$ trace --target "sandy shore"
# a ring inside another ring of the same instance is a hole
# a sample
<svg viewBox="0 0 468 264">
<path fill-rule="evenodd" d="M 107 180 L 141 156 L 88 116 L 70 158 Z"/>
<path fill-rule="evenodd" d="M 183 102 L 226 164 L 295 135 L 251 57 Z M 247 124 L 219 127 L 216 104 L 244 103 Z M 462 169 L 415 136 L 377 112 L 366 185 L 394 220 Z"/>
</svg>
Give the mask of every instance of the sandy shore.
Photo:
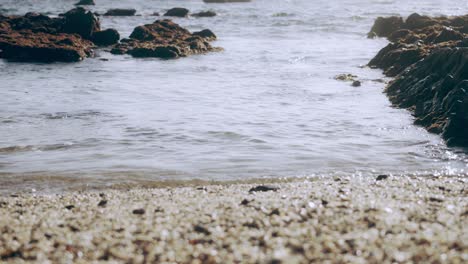
<svg viewBox="0 0 468 264">
<path fill-rule="evenodd" d="M 282 183 L 271 183 L 279 190 L 250 192 L 257 184 L 238 184 L 156 189 L 110 190 L 99 192 L 77 192 L 59 195 L 0 197 L 0 262 L 13 263 L 31 262 L 76 263 L 102 262 L 125 263 L 185 263 L 189 262 L 200 263 L 306 263 L 310 262 L 389 263 L 393 262 L 468 263 L 468 191 L 466 178 L 448 177 L 422 177 L 402 178 L 390 177 L 380 180 L 365 178 L 319 178 Z"/>
</svg>

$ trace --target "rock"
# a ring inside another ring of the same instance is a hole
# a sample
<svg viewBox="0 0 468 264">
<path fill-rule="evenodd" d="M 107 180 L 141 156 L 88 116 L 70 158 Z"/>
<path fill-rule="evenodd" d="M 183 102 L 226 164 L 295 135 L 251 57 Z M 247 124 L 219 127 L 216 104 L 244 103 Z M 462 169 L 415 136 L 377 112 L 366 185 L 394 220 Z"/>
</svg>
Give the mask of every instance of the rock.
<svg viewBox="0 0 468 264">
<path fill-rule="evenodd" d="M 74 33 L 79 35 L 86 39 L 91 39 L 91 36 L 96 32 L 100 31 L 100 24 L 97 18 L 92 12 L 88 11 L 81 7 L 76 8 L 69 11 L 64 14 L 64 23 L 62 29 L 63 33 Z"/>
<path fill-rule="evenodd" d="M 136 215 L 141 215 L 145 214 L 145 210 L 143 209 L 136 209 L 131 212 Z"/>
<path fill-rule="evenodd" d="M 156 12 L 155 12 L 151 15 L 154 16 L 160 16 L 160 13 Z"/>
<path fill-rule="evenodd" d="M 340 74 L 334 77 L 335 80 L 344 81 L 352 82 L 352 84 L 350 84 L 354 87 L 358 87 L 361 86 L 361 82 L 355 78 L 357 78 L 357 76 L 356 75 L 348 74 Z"/>
<path fill-rule="evenodd" d="M 251 201 L 247 200 L 248 199 L 243 199 L 241 203 L 240 204 L 245 206 L 249 204 Z"/>
<path fill-rule="evenodd" d="M 404 44 L 390 43 L 377 54 L 368 64 L 370 67 L 383 69 L 386 76 L 393 77 L 397 75 L 409 66 L 425 57 L 429 51 L 422 47 L 412 44 Z"/>
<path fill-rule="evenodd" d="M 416 13 L 414 13 L 409 16 L 405 22 L 404 27 L 411 30 L 424 28 L 427 27 L 437 24 L 437 21 L 427 16 L 422 16 Z"/>
<path fill-rule="evenodd" d="M 68 210 L 71 210 L 76 207 L 73 205 L 68 205 L 64 207 Z"/>
<path fill-rule="evenodd" d="M 412 30 L 404 29 L 400 29 L 391 33 L 388 37 L 389 40 L 393 42 L 403 41 L 405 39 L 410 35 L 414 35 L 414 32 L 410 31 Z"/>
<path fill-rule="evenodd" d="M 450 28 L 445 28 L 441 31 L 440 31 L 432 42 L 434 43 L 438 43 L 450 41 L 457 41 L 465 39 L 464 34 L 463 34 L 454 30 Z"/>
<path fill-rule="evenodd" d="M 118 8 L 116 9 L 110 9 L 103 15 L 106 16 L 133 16 L 136 14 L 136 10 L 134 9 L 122 9 Z"/>
<path fill-rule="evenodd" d="M 214 11 L 204 11 L 200 12 L 192 14 L 192 16 L 197 17 L 213 17 L 217 15 Z"/>
<path fill-rule="evenodd" d="M 468 146 L 468 48 L 450 47 L 435 50 L 423 60 L 419 61 L 406 70 L 401 74 L 387 87 L 385 91 L 394 105 L 411 110 L 414 114 L 416 118 L 415 123 L 423 126 L 436 133 L 440 133 L 449 146 Z"/>
<path fill-rule="evenodd" d="M 107 29 L 105 30 L 96 32 L 92 35 L 92 39 L 91 39 L 96 45 L 101 46 L 107 46 L 112 45 L 118 43 L 119 39 L 120 39 L 120 35 L 117 30 L 113 29 Z"/>
<path fill-rule="evenodd" d="M 77 7 L 69 11 L 57 18 L 53 18 L 35 13 L 28 13 L 23 16 L 0 16 L 0 38 L 1 52 L 0 57 L 11 60 L 26 61 L 52 62 L 56 61 L 67 62 L 72 62 L 79 61 L 86 57 L 93 55 L 94 44 L 88 40 L 95 41 L 99 45 L 115 44 L 118 40 L 118 32 L 112 29 L 101 31 L 98 18 L 92 13 L 81 7 Z"/>
<path fill-rule="evenodd" d="M 200 31 L 203 33 L 192 34 L 187 30 L 170 20 L 158 20 L 151 24 L 136 27 L 131 34 L 129 39 L 124 39 L 112 49 L 111 53 L 116 54 L 129 54 L 135 57 L 154 57 L 168 59 L 183 57 L 194 54 L 207 53 L 205 52 L 220 50 L 213 47 L 208 43 L 216 38 L 211 31 Z"/>
<path fill-rule="evenodd" d="M 335 80 L 346 81 L 355 81 L 357 77 L 356 75 L 350 74 L 339 74 L 334 77 Z"/>
<path fill-rule="evenodd" d="M 80 0 L 79 2 L 75 4 L 76 6 L 83 5 L 95 5 L 95 4 L 94 0 Z"/>
<path fill-rule="evenodd" d="M 187 17 L 189 12 L 189 10 L 185 8 L 181 8 L 178 7 L 170 9 L 163 15 L 165 16 L 182 17 Z"/>
<path fill-rule="evenodd" d="M 7 34 L 0 34 L 0 57 L 6 59 L 15 61 L 34 62 L 34 61 L 41 62 L 76 62 L 92 55 L 93 54 L 92 47 L 94 47 L 93 43 L 87 40 L 85 40 L 76 35 L 64 34 L 62 33 L 53 35 L 46 33 L 38 33 L 32 34 L 27 31 L 14 31 Z"/>
<path fill-rule="evenodd" d="M 274 191 L 278 191 L 279 189 L 278 187 L 266 185 L 260 185 L 255 187 L 254 187 L 249 190 L 249 193 L 258 192 L 263 192 Z"/>
<path fill-rule="evenodd" d="M 204 30 L 197 32 L 195 32 L 191 35 L 196 36 L 200 36 L 200 37 L 210 41 L 216 40 L 217 38 L 217 37 L 212 31 L 208 29 L 204 29 Z"/>
<path fill-rule="evenodd" d="M 376 181 L 380 181 L 388 179 L 390 177 L 387 175 L 379 175 L 376 177 Z"/>
<path fill-rule="evenodd" d="M 106 200 L 101 200 L 98 204 L 99 207 L 105 207 L 107 205 L 108 201 Z"/>
<path fill-rule="evenodd" d="M 376 36 L 381 37 L 387 37 L 392 33 L 397 30 L 401 29 L 404 23 L 402 17 L 394 16 L 390 17 L 378 17 L 375 22 L 368 36 L 369 38 L 372 34 L 373 32 Z"/>
<path fill-rule="evenodd" d="M 353 81 L 352 86 L 355 87 L 360 87 L 361 86 L 361 82 L 357 80 L 355 81 Z"/>
<path fill-rule="evenodd" d="M 212 233 L 209 230 L 204 227 L 200 225 L 195 225 L 194 227 L 194 231 L 198 233 L 201 233 L 205 235 L 209 235 Z"/>
</svg>

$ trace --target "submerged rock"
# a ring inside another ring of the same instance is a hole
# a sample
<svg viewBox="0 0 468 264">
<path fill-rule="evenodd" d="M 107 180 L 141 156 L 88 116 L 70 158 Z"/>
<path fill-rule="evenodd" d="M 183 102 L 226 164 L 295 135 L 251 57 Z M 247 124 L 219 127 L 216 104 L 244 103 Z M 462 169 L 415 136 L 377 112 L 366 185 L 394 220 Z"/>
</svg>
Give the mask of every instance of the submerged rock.
<svg viewBox="0 0 468 264">
<path fill-rule="evenodd" d="M 134 9 L 122 9 L 118 8 L 116 9 L 110 9 L 103 15 L 106 16 L 133 16 L 136 14 L 136 10 Z"/>
<path fill-rule="evenodd" d="M 151 24 L 136 27 L 128 39 L 124 39 L 110 51 L 114 54 L 129 54 L 135 57 L 154 57 L 167 59 L 183 57 L 193 54 L 197 54 L 220 50 L 217 48 L 213 48 L 209 42 L 217 38 L 211 31 L 206 30 L 193 34 L 170 20 L 158 20 Z"/>
<path fill-rule="evenodd" d="M 459 146 L 468 147 L 468 48 L 467 34 L 464 30 L 468 25 L 468 15 L 456 17 L 445 17 L 433 18 L 412 13 L 399 28 L 387 35 L 388 39 L 392 42 L 385 47 L 369 62 L 369 66 L 383 69 L 385 74 L 390 77 L 396 77 L 385 90 L 393 105 L 412 111 L 415 117 L 415 124 L 421 125 L 431 132 L 441 134 L 449 146 Z"/>
<path fill-rule="evenodd" d="M 189 12 L 189 10 L 185 8 L 181 8 L 177 7 L 175 8 L 173 8 L 167 11 L 164 15 L 165 16 L 183 17 L 187 17 Z"/>
<path fill-rule="evenodd" d="M 192 14 L 193 17 L 213 17 L 217 15 L 214 11 L 203 11 L 201 12 L 200 12 Z"/>
<path fill-rule="evenodd" d="M 95 5 L 95 4 L 94 0 L 80 0 L 79 2 L 75 4 L 76 6 L 83 5 Z"/>
</svg>

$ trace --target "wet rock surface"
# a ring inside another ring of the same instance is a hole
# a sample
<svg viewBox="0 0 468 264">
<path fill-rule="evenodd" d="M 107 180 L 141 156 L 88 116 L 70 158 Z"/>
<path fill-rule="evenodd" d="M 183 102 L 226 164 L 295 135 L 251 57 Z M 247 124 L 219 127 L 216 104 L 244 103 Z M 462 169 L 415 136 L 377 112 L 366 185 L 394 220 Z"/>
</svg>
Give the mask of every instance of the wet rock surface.
<svg viewBox="0 0 468 264">
<path fill-rule="evenodd" d="M 111 9 L 107 11 L 104 15 L 105 16 L 133 16 L 136 14 L 136 10 L 134 9 L 129 9 L 118 8 L 114 9 Z"/>
<path fill-rule="evenodd" d="M 99 45 L 106 45 L 115 44 L 118 40 L 118 33 L 114 30 L 109 30 L 101 31 L 100 23 L 97 17 L 92 13 L 80 7 L 68 11 L 57 18 L 53 18 L 43 15 L 35 13 L 28 13 L 23 16 L 0 16 L 0 57 L 11 60 L 22 61 L 55 62 L 55 61 L 68 62 L 73 62 L 78 61 L 93 55 L 94 41 Z"/>
<path fill-rule="evenodd" d="M 321 178 L 285 183 L 274 183 L 281 188 L 275 192 L 260 192 L 248 195 L 248 190 L 257 186 L 250 184 L 218 185 L 209 186 L 209 192 L 196 191 L 196 187 L 153 189 L 137 189 L 126 191 L 106 190 L 106 197 L 110 202 L 104 207 L 96 206 L 102 199 L 98 192 L 81 192 L 56 195 L 19 195 L 15 197 L 0 197 L 0 262 L 15 263 L 96 263 L 100 262 L 125 263 L 467 263 L 468 197 L 466 177 L 390 177 L 384 181 L 376 181 L 374 177 L 340 178 L 339 182 L 331 178 Z M 64 207 L 72 204 L 75 206 L 69 210 Z"/>
<path fill-rule="evenodd" d="M 163 15 L 165 16 L 182 17 L 187 17 L 189 13 L 189 10 L 185 8 L 176 7 L 169 10 Z"/>
<path fill-rule="evenodd" d="M 194 13 L 191 15 L 194 17 L 213 17 L 217 15 L 216 12 L 212 11 L 200 11 L 202 12 Z"/>
<path fill-rule="evenodd" d="M 80 1 L 75 4 L 75 5 L 79 6 L 80 5 L 95 5 L 95 1 L 93 0 L 80 0 Z"/>
<path fill-rule="evenodd" d="M 438 17 L 434 18 L 412 13 L 404 22 L 397 17 L 385 18 L 378 18 L 371 31 L 376 35 L 386 37 L 392 42 L 385 47 L 369 62 L 369 66 L 383 69 L 386 76 L 396 78 L 388 86 L 385 91 L 393 105 L 410 110 L 415 115 L 415 124 L 422 125 L 431 132 L 441 134 L 450 146 L 468 147 L 468 45 L 466 29 L 468 25 L 468 15 L 455 17 Z"/>
<path fill-rule="evenodd" d="M 219 48 L 213 48 L 209 42 L 216 39 L 215 34 L 208 30 L 192 33 L 170 20 L 167 19 L 163 20 L 158 20 L 151 24 L 136 27 L 133 31 L 128 39 L 124 39 L 110 51 L 114 54 L 129 54 L 135 57 L 154 57 L 168 59 L 183 57 L 194 54 L 199 54 L 219 50 Z"/>
</svg>

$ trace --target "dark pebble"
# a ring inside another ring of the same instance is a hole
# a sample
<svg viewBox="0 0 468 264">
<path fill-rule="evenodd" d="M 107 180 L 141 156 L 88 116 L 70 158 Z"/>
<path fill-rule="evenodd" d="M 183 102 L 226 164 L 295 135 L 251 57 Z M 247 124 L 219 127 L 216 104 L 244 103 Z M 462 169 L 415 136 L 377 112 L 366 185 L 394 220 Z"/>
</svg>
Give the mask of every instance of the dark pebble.
<svg viewBox="0 0 468 264">
<path fill-rule="evenodd" d="M 438 198 L 434 197 L 430 197 L 429 200 L 429 201 L 434 202 L 439 202 L 440 203 L 444 201 L 443 199 Z"/>
<path fill-rule="evenodd" d="M 133 209 L 133 214 L 140 215 L 141 215 L 145 214 L 145 210 L 143 209 L 135 209 L 134 211 Z"/>
<path fill-rule="evenodd" d="M 280 215 L 280 213 L 279 209 L 276 208 L 272 210 L 269 214 L 269 216 L 276 215 Z"/>
<path fill-rule="evenodd" d="M 204 227 L 200 225 L 195 225 L 194 227 L 194 231 L 198 233 L 202 233 L 206 235 L 210 235 L 212 233 L 209 230 Z"/>
<path fill-rule="evenodd" d="M 361 82 L 359 81 L 354 81 L 352 84 L 353 87 L 360 87 L 361 86 Z"/>
<path fill-rule="evenodd" d="M 68 205 L 64 207 L 69 210 L 70 210 L 76 207 L 73 205 Z"/>
<path fill-rule="evenodd" d="M 105 207 L 107 205 L 108 201 L 106 200 L 101 200 L 98 204 L 99 207 Z"/>
<path fill-rule="evenodd" d="M 243 199 L 241 203 L 241 205 L 245 205 L 244 206 L 249 204 L 251 202 L 249 200 L 245 199 Z"/>
<path fill-rule="evenodd" d="M 385 180 L 388 179 L 389 176 L 387 175 L 381 175 L 377 176 L 376 180 L 379 181 Z"/>
<path fill-rule="evenodd" d="M 260 185 L 250 189 L 249 192 L 249 193 L 256 192 L 263 192 L 274 191 L 278 191 L 279 189 L 278 187 L 265 185 Z"/>
</svg>

